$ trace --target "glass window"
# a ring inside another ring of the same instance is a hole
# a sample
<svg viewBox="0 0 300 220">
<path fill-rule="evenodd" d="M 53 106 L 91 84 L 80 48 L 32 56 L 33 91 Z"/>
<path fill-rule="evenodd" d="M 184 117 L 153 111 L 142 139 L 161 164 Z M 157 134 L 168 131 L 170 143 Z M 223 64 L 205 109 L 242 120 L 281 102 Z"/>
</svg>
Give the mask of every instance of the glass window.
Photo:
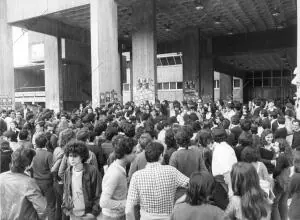
<svg viewBox="0 0 300 220">
<path fill-rule="evenodd" d="M 264 78 L 271 77 L 271 71 L 265 71 L 264 73 L 263 71 L 263 76 Z"/>
<path fill-rule="evenodd" d="M 262 85 L 262 79 L 254 79 L 254 87 L 261 87 Z"/>
<path fill-rule="evenodd" d="M 179 56 L 175 56 L 175 60 L 177 65 L 180 64 L 182 64 L 181 57 Z"/>
<path fill-rule="evenodd" d="M 169 82 L 164 82 L 163 85 L 163 89 L 165 90 L 169 90 L 170 89 L 170 85 Z"/>
<path fill-rule="evenodd" d="M 166 58 L 168 59 L 169 66 L 170 65 L 175 65 L 175 61 L 173 56 L 171 57 Z"/>
<path fill-rule="evenodd" d="M 177 89 L 182 89 L 183 87 L 183 83 L 181 82 L 177 82 Z"/>
<path fill-rule="evenodd" d="M 165 65 L 163 66 L 168 65 L 168 62 L 166 57 L 162 57 L 164 58 L 160 58 L 162 63 L 162 65 Z"/>
<path fill-rule="evenodd" d="M 233 82 L 233 87 L 236 88 L 240 88 L 240 79 L 234 79 Z"/>
<path fill-rule="evenodd" d="M 170 82 L 170 89 L 176 89 L 176 82 Z"/>
<path fill-rule="evenodd" d="M 214 80 L 214 88 L 216 89 L 220 88 L 220 81 L 218 80 Z"/>
<path fill-rule="evenodd" d="M 162 64 L 160 58 L 158 58 L 157 61 L 157 66 L 162 66 Z"/>
<path fill-rule="evenodd" d="M 263 81 L 263 86 L 266 87 L 271 87 L 271 78 L 264 78 Z"/>
<path fill-rule="evenodd" d="M 273 79 L 273 87 L 280 87 L 281 85 L 281 79 L 278 77 L 274 78 Z"/>
<path fill-rule="evenodd" d="M 157 83 L 157 88 L 158 90 L 162 90 L 162 83 Z"/>
</svg>

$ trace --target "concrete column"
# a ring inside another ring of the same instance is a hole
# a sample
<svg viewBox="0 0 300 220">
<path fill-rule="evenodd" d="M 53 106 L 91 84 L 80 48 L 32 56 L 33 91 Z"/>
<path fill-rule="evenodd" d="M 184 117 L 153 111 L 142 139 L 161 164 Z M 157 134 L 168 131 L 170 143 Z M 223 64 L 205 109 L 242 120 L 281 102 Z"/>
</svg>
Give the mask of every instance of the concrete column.
<svg viewBox="0 0 300 220">
<path fill-rule="evenodd" d="M 182 41 L 183 49 L 183 87 L 184 99 L 188 99 L 193 97 L 194 95 L 197 96 L 199 95 L 200 81 L 200 54 L 199 50 L 200 48 L 199 44 L 200 42 L 200 38 L 199 29 L 197 28 L 190 28 L 185 30 Z M 190 89 L 190 85 L 186 85 L 191 83 L 188 82 L 194 82 L 191 84 L 195 85 L 195 89 Z M 197 93 L 193 95 L 193 90 Z"/>
<path fill-rule="evenodd" d="M 225 100 L 230 100 L 233 94 L 233 77 L 229 75 L 222 73 L 220 73 L 220 99 Z"/>
<path fill-rule="evenodd" d="M 294 84 L 297 86 L 296 99 L 296 118 L 299 119 L 300 119 L 300 69 L 299 71 L 300 67 L 300 5 L 298 1 L 297 6 L 297 67 L 294 73 L 296 75 L 292 82 Z"/>
<path fill-rule="evenodd" d="M 9 109 L 10 107 L 14 108 L 14 94 L 15 90 L 14 82 L 14 78 L 13 55 L 13 50 L 12 31 L 12 27 L 8 24 L 7 23 L 7 9 L 6 0 L 0 0 L 0 96 L 2 96 L 10 98 L 12 102 L 12 106 L 9 105 Z"/>
<path fill-rule="evenodd" d="M 213 100 L 214 89 L 213 86 L 214 75 L 212 53 L 212 43 L 211 39 L 206 39 L 202 37 L 200 32 L 198 28 L 190 28 L 185 30 L 182 41 L 183 49 L 183 83 L 184 81 L 183 90 L 185 99 L 195 98 L 195 96 L 203 97 L 206 101 Z M 194 86 L 194 88 L 190 88 Z"/>
<path fill-rule="evenodd" d="M 200 38 L 200 91 L 200 96 L 205 97 L 211 97 L 206 99 L 209 99 L 214 100 L 214 90 L 213 86 L 214 74 L 213 62 L 212 51 L 212 39 Z M 220 83 L 221 85 L 221 80 Z"/>
<path fill-rule="evenodd" d="M 133 100 L 138 103 L 148 99 L 150 102 L 154 102 L 156 94 L 157 70 L 156 62 L 157 56 L 156 28 L 156 0 L 141 0 L 136 2 L 133 6 L 132 23 L 133 23 L 132 44 L 132 51 L 133 59 L 132 57 L 133 71 Z M 139 85 L 139 79 L 144 82 Z"/>
<path fill-rule="evenodd" d="M 62 61 L 61 54 L 61 39 L 50 35 L 45 35 L 44 45 L 45 49 L 45 82 L 46 108 L 52 109 L 56 112 L 62 110 L 63 106 L 63 80 L 61 68 Z"/>
<path fill-rule="evenodd" d="M 94 108 L 100 105 L 100 93 L 110 92 L 114 89 L 119 95 L 121 91 L 120 62 L 120 59 L 118 49 L 118 28 L 117 5 L 114 0 L 90 0 L 91 16 L 91 44 L 92 66 L 91 70 L 92 72 L 92 104 Z"/>
</svg>

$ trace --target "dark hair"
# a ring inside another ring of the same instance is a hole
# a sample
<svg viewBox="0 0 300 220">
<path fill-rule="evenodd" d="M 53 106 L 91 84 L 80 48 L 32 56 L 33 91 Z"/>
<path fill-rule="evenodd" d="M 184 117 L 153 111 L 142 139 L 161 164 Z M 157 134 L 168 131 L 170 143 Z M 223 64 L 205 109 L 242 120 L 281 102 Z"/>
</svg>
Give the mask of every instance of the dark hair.
<svg viewBox="0 0 300 220">
<path fill-rule="evenodd" d="M 27 130 L 26 129 L 22 129 L 19 133 L 19 139 L 22 140 L 26 140 L 28 138 L 28 134 L 29 134 Z"/>
<path fill-rule="evenodd" d="M 152 136 L 148 133 L 145 133 L 141 134 L 141 135 L 139 139 L 139 143 L 141 148 L 144 149 L 145 149 L 145 148 L 152 140 Z"/>
<path fill-rule="evenodd" d="M 142 113 L 140 117 L 141 121 L 145 121 L 149 119 L 150 115 L 146 113 Z"/>
<path fill-rule="evenodd" d="M 258 161 L 260 157 L 259 150 L 256 148 L 248 146 L 249 147 L 246 147 L 242 150 L 241 155 L 241 159 L 244 163 L 245 162 L 249 163 L 256 162 Z"/>
<path fill-rule="evenodd" d="M 59 133 L 58 141 L 58 145 L 62 148 L 71 140 L 75 138 L 75 134 L 72 129 L 68 129 L 70 128 L 63 130 Z"/>
<path fill-rule="evenodd" d="M 77 132 L 76 134 L 76 138 L 79 142 L 80 141 L 86 142 L 90 137 L 90 133 L 88 129 L 87 128 L 83 128 Z"/>
<path fill-rule="evenodd" d="M 39 135 L 35 138 L 36 147 L 38 148 L 42 148 L 46 147 L 47 139 L 44 133 Z"/>
<path fill-rule="evenodd" d="M 281 116 L 279 116 L 277 120 L 278 124 L 285 124 L 285 117 Z"/>
<path fill-rule="evenodd" d="M 158 142 L 151 142 L 146 146 L 145 151 L 145 155 L 147 162 L 151 163 L 152 162 L 158 162 L 159 159 L 161 154 L 164 152 L 164 148 L 162 144 Z"/>
<path fill-rule="evenodd" d="M 103 121 L 101 121 L 97 123 L 96 124 L 94 128 L 94 132 L 96 133 L 96 136 L 100 136 L 102 133 L 103 132 L 107 129 L 107 124 Z"/>
<path fill-rule="evenodd" d="M 66 146 L 64 151 L 66 156 L 69 157 L 70 154 L 77 155 L 75 156 L 80 156 L 82 160 L 82 163 L 86 162 L 89 157 L 89 151 L 87 147 L 84 142 L 75 140 L 71 140 L 73 141 L 68 142 Z"/>
<path fill-rule="evenodd" d="M 135 142 L 134 139 L 127 137 L 123 137 L 120 141 L 115 147 L 115 155 L 117 159 L 121 159 L 126 155 L 131 154 L 136 144 L 136 140 Z"/>
<path fill-rule="evenodd" d="M 105 134 L 106 139 L 110 141 L 111 141 L 114 136 L 118 134 L 118 129 L 116 127 L 110 126 L 108 127 L 107 128 Z"/>
<path fill-rule="evenodd" d="M 3 133 L 3 137 L 4 136 L 8 138 L 10 138 L 10 141 L 13 142 L 17 142 L 17 134 L 14 132 L 10 130 L 6 131 Z"/>
<path fill-rule="evenodd" d="M 132 138 L 135 136 L 135 126 L 132 124 L 128 123 L 124 123 L 123 127 L 123 131 L 126 136 Z"/>
<path fill-rule="evenodd" d="M 261 189 L 257 172 L 254 166 L 249 163 L 241 162 L 234 164 L 232 168 L 231 175 L 232 188 L 234 195 L 241 197 L 241 207 L 242 215 L 245 219 L 254 220 L 260 219 L 268 215 L 268 208 L 269 204 L 268 203 L 265 192 Z"/>
<path fill-rule="evenodd" d="M 262 109 L 260 112 L 263 116 L 264 117 L 268 117 L 269 114 L 267 110 L 266 109 Z"/>
<path fill-rule="evenodd" d="M 251 127 L 251 121 L 248 119 L 242 119 L 240 125 L 241 123 L 241 128 L 242 130 L 248 132 L 246 131 L 250 131 Z"/>
<path fill-rule="evenodd" d="M 265 139 L 266 136 L 270 134 L 274 134 L 272 132 L 272 130 L 268 129 L 266 129 L 262 132 L 261 137 L 261 143 L 263 146 L 267 144 L 266 140 Z"/>
<path fill-rule="evenodd" d="M 191 174 L 189 183 L 189 187 L 186 194 L 187 195 L 186 200 L 186 202 L 193 206 L 212 203 L 211 202 L 211 198 L 215 187 L 215 183 L 214 178 L 209 172 L 205 171 L 200 171 L 202 172 L 195 172 Z"/>
<path fill-rule="evenodd" d="M 293 162 L 295 173 L 300 173 L 300 149 L 298 146 L 294 152 L 294 157 Z"/>
<path fill-rule="evenodd" d="M 24 172 L 26 167 L 30 165 L 36 153 L 33 149 L 21 147 L 12 153 L 11 168 L 11 172 L 19 173 L 23 173 Z"/>
<path fill-rule="evenodd" d="M 168 149 L 169 148 L 175 148 L 175 149 L 177 148 L 176 143 L 175 137 L 174 133 L 172 129 L 168 129 L 165 133 L 165 143 Z"/>
<path fill-rule="evenodd" d="M 185 148 L 188 148 L 190 145 L 190 138 L 191 138 L 189 133 L 185 127 L 180 127 L 182 128 L 179 128 L 175 135 L 175 139 L 178 146 Z"/>
<path fill-rule="evenodd" d="M 205 131 L 201 131 L 197 133 L 196 139 L 197 143 L 203 147 L 207 147 L 208 144 L 213 141 L 213 139 L 211 133 Z"/>
</svg>

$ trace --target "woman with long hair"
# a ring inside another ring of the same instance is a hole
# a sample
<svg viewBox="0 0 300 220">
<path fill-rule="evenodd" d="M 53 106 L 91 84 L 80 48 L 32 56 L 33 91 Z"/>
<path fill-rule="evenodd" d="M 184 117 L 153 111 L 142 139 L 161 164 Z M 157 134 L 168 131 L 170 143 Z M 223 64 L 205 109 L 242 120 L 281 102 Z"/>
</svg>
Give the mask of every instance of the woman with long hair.
<svg viewBox="0 0 300 220">
<path fill-rule="evenodd" d="M 212 196 L 215 186 L 215 182 L 213 177 L 210 173 L 206 171 L 196 172 L 192 174 L 190 178 L 189 187 L 185 196 L 184 202 L 176 205 L 172 214 L 171 220 L 183 220 L 181 219 L 190 220 L 199 220 L 203 219 L 208 220 L 219 220 L 223 219 L 223 211 L 219 207 L 215 206 L 212 200 Z"/>
<path fill-rule="evenodd" d="M 256 170 L 254 166 L 249 163 L 240 162 L 233 165 L 231 173 L 231 179 L 232 185 L 233 195 L 230 200 L 230 202 L 225 212 L 225 219 L 250 220 L 269 220 L 271 216 L 271 206 L 269 202 L 266 194 L 260 186 L 259 178 Z"/>
<path fill-rule="evenodd" d="M 260 151 L 261 161 L 264 163 L 268 170 L 268 172 L 272 177 L 276 164 L 276 156 L 279 150 L 279 148 L 274 142 L 273 134 L 271 130 L 272 129 L 266 129 L 262 132 L 261 137 L 261 144 Z"/>
</svg>

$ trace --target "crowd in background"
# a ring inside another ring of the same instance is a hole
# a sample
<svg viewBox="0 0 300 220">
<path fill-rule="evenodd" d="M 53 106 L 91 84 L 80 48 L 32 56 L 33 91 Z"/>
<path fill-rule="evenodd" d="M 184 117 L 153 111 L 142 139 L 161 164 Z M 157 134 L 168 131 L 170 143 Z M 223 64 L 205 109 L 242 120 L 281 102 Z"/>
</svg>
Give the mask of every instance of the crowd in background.
<svg viewBox="0 0 300 220">
<path fill-rule="evenodd" d="M 236 101 L 225 102 L 221 101 L 206 103 L 200 100 L 179 102 L 157 101 L 152 104 L 148 102 L 138 105 L 131 101 L 125 104 L 113 103 L 93 109 L 88 101 L 85 107 L 68 112 L 56 112 L 40 107 L 35 114 L 25 105 L 22 110 L 1 111 L 0 120 L 0 152 L 1 156 L 0 193 L 0 219 L 79 219 L 123 220 L 127 219 L 156 220 L 201 220 L 235 219 L 242 220 L 300 220 L 300 214 L 300 128 L 300 122 L 296 117 L 293 102 L 288 102 L 282 107 L 276 106 L 273 100 L 256 99 L 246 105 Z"/>
</svg>

